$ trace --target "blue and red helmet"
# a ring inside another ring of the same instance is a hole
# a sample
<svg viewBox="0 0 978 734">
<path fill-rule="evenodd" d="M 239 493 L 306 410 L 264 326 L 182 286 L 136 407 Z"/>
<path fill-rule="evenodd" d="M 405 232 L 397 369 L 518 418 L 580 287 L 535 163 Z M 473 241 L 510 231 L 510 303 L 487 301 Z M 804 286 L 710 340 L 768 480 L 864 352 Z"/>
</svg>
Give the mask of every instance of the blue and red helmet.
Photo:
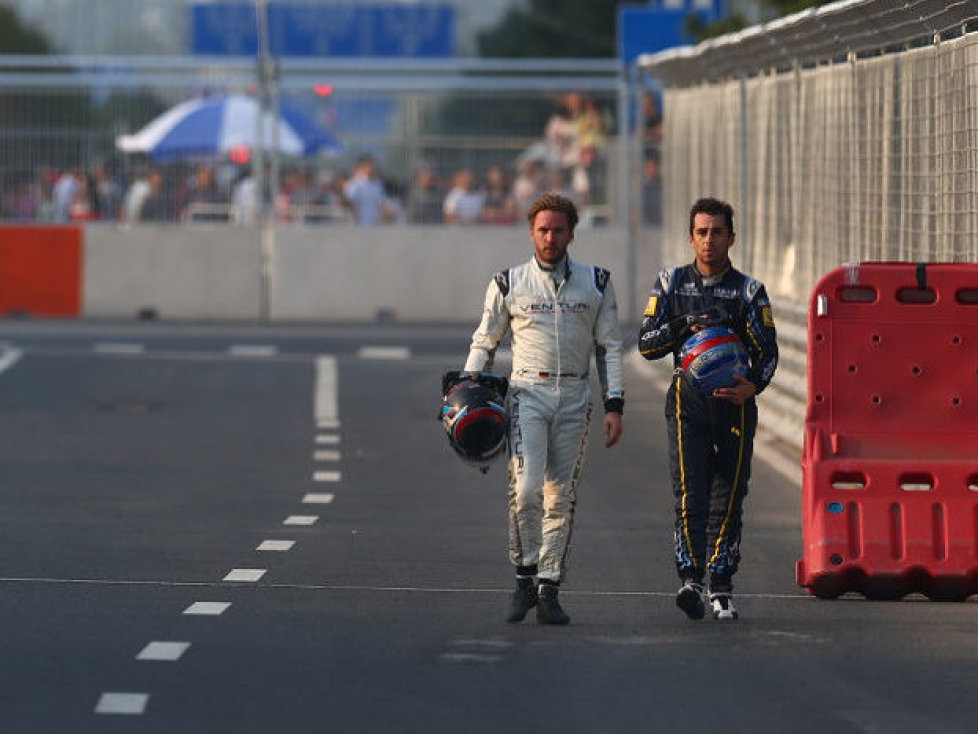
<svg viewBox="0 0 978 734">
<path fill-rule="evenodd" d="M 709 326 L 693 333 L 683 345 L 680 355 L 681 365 L 691 383 L 707 395 L 711 395 L 715 389 L 722 387 L 730 387 L 735 384 L 734 375 L 746 376 L 749 369 L 749 360 L 745 347 L 737 335 L 726 326 Z"/>
<path fill-rule="evenodd" d="M 462 375 L 451 373 L 443 381 L 443 387 L 447 388 L 443 397 L 440 417 L 451 446 L 462 459 L 477 466 L 484 471 L 488 468 L 488 464 L 505 449 L 508 426 L 508 415 L 505 405 L 505 394 L 508 386 L 506 379 L 486 373 L 474 375 Z"/>
</svg>

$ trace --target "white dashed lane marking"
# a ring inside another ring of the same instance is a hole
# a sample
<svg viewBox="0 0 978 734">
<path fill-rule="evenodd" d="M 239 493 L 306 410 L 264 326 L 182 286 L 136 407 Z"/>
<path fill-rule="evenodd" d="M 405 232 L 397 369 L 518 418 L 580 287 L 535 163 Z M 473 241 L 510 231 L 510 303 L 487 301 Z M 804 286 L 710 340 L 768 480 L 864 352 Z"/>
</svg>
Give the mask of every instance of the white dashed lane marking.
<svg viewBox="0 0 978 734">
<path fill-rule="evenodd" d="M 111 342 L 102 342 L 93 344 L 93 351 L 100 354 L 110 354 L 133 355 L 143 354 L 146 350 L 144 344 L 133 343 Z"/>
<path fill-rule="evenodd" d="M 0 374 L 10 368 L 19 361 L 23 354 L 22 350 L 6 345 L 0 345 Z"/>
<path fill-rule="evenodd" d="M 289 540 L 264 540 L 256 549 L 257 551 L 278 552 L 290 551 L 295 544 L 295 541 Z"/>
<path fill-rule="evenodd" d="M 504 659 L 504 653 L 514 646 L 511 642 L 492 639 L 459 639 L 450 641 L 451 649 L 443 653 L 439 656 L 440 661 L 448 663 L 498 663 Z"/>
<path fill-rule="evenodd" d="M 322 434 L 315 437 L 315 442 L 320 445 L 336 445 L 340 444 L 340 436 L 335 434 Z"/>
<path fill-rule="evenodd" d="M 336 450 L 318 450 L 313 453 L 313 461 L 322 462 L 337 462 L 341 460 L 341 453 Z"/>
<path fill-rule="evenodd" d="M 341 478 L 341 473 L 338 471 L 324 470 L 326 471 L 315 471 L 313 475 L 313 481 L 320 482 L 339 482 Z"/>
<path fill-rule="evenodd" d="M 297 526 L 313 526 L 318 520 L 320 516 L 312 515 L 291 515 L 286 517 L 282 524 L 284 525 Z"/>
<path fill-rule="evenodd" d="M 278 347 L 273 345 L 245 345 L 232 345 L 228 351 L 231 356 L 240 357 L 271 357 L 276 356 L 279 352 Z"/>
<path fill-rule="evenodd" d="M 195 602 L 184 610 L 183 614 L 188 615 L 218 616 L 223 614 L 232 604 L 229 602 Z"/>
<path fill-rule="evenodd" d="M 302 502 L 306 504 L 327 504 L 332 503 L 335 497 L 334 493 L 308 493 L 304 495 Z"/>
<path fill-rule="evenodd" d="M 394 346 L 364 346 L 359 349 L 358 354 L 359 358 L 363 359 L 378 360 L 406 360 L 410 358 L 411 354 L 410 349 L 406 347 Z"/>
<path fill-rule="evenodd" d="M 152 661 L 160 661 L 173 662 L 178 661 L 190 646 L 191 642 L 161 641 L 153 641 L 146 645 L 143 649 L 136 657 L 137 660 Z"/>
<path fill-rule="evenodd" d="M 117 714 L 140 715 L 144 713 L 150 696 L 145 693 L 109 692 L 102 694 L 94 711 L 99 714 Z"/>
<path fill-rule="evenodd" d="M 243 568 L 237 568 L 232 570 L 223 577 L 223 581 L 234 582 L 258 582 L 265 574 L 267 569 Z"/>
<path fill-rule="evenodd" d="M 336 358 L 328 356 L 320 356 L 316 362 L 316 378 L 314 398 L 314 417 L 318 427 L 323 429 L 338 428 L 339 424 L 338 413 L 338 374 Z"/>
</svg>

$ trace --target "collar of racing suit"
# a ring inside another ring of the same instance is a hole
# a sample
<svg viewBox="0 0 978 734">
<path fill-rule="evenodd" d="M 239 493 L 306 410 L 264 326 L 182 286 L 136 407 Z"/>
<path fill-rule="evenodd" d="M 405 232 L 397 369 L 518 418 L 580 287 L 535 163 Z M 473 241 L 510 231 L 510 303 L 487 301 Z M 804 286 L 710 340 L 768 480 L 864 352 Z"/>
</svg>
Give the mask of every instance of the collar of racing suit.
<svg viewBox="0 0 978 734">
<path fill-rule="evenodd" d="M 722 271 L 717 274 L 708 276 L 703 274 L 699 269 L 695 260 L 692 264 L 693 271 L 702 285 L 707 286 L 712 286 L 720 282 L 730 270 L 733 265 L 729 259 Z"/>
<path fill-rule="evenodd" d="M 565 255 L 560 261 L 552 265 L 541 262 L 534 253 L 533 259 L 539 269 L 550 274 L 556 286 L 561 286 L 559 285 L 569 278 L 571 272 L 569 256 Z"/>
</svg>

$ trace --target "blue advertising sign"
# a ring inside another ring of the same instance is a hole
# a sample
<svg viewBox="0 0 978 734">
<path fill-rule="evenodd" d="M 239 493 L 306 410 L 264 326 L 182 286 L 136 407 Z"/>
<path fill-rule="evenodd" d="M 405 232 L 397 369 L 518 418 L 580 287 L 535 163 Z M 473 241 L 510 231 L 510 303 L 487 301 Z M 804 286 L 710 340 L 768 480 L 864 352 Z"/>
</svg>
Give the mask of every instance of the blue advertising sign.
<svg viewBox="0 0 978 734">
<path fill-rule="evenodd" d="M 369 56 L 386 57 L 448 58 L 455 56 L 455 8 L 447 4 L 363 4 L 337 3 L 321 5 L 271 2 L 267 6 L 269 47 L 272 54 L 278 56 L 355 57 Z M 194 55 L 256 55 L 258 46 L 256 8 L 254 3 L 242 2 L 195 3 L 191 9 L 191 44 Z"/>
<path fill-rule="evenodd" d="M 678 46 L 694 44 L 696 40 L 686 32 L 687 17 L 696 13 L 707 23 L 715 22 L 727 16 L 727 0 L 656 0 L 648 4 L 620 6 L 618 16 L 618 58 L 626 65 L 630 65 L 637 56 Z"/>
</svg>

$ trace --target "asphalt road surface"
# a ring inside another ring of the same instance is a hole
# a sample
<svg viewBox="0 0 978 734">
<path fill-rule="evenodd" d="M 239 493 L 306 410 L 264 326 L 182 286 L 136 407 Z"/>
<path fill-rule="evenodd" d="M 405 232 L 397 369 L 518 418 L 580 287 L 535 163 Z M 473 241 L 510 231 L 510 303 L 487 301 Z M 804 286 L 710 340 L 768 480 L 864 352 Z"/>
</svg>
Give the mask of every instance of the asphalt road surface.
<svg viewBox="0 0 978 734">
<path fill-rule="evenodd" d="M 797 463 L 756 461 L 746 512 L 737 623 L 691 622 L 674 606 L 670 494 L 660 386 L 649 370 L 629 359 L 625 438 L 613 450 L 602 447 L 597 421 L 579 498 L 569 577 L 560 597 L 573 622 L 564 628 L 502 622 L 513 580 L 505 551 L 505 477 L 501 462 L 483 475 L 454 457 L 436 420 L 441 371 L 461 366 L 470 330 L 456 327 L 294 327 L 4 322 L 0 332 L 0 732 L 537 732 L 973 732 L 978 715 L 978 604 L 925 601 L 871 602 L 856 596 L 829 601 L 809 597 L 793 583 L 800 543 Z"/>
</svg>

